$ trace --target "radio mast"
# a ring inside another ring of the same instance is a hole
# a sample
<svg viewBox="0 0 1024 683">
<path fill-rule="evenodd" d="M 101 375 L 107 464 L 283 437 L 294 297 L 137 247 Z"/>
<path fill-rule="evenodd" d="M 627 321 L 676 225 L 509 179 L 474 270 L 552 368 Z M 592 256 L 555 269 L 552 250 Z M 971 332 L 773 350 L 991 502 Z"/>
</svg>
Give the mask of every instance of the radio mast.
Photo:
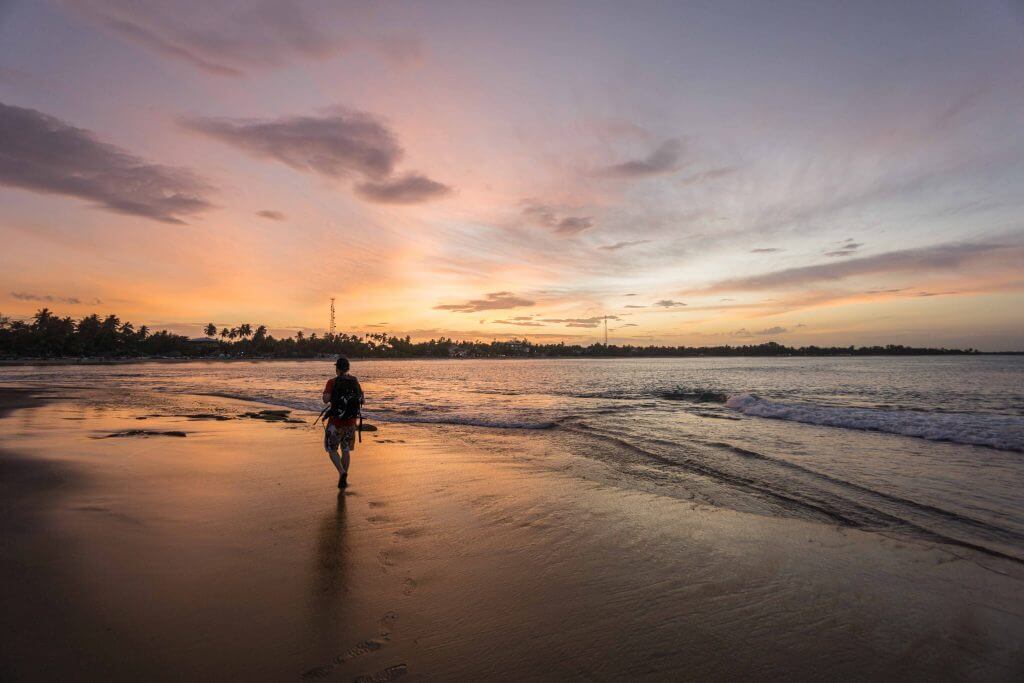
<svg viewBox="0 0 1024 683">
<path fill-rule="evenodd" d="M 335 297 L 330 297 L 330 323 L 329 327 L 331 337 L 335 336 L 336 329 L 335 316 Z"/>
<path fill-rule="evenodd" d="M 608 348 L 608 317 L 606 314 L 604 317 L 604 345 Z"/>
</svg>

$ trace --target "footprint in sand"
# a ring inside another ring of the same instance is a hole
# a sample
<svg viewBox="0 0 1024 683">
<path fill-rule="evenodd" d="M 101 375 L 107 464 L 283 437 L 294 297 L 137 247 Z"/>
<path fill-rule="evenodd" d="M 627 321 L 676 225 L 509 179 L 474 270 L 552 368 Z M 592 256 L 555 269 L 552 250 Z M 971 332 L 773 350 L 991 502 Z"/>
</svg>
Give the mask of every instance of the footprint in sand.
<svg viewBox="0 0 1024 683">
<path fill-rule="evenodd" d="M 408 667 L 404 664 L 398 664 L 389 667 L 369 676 L 360 676 L 354 679 L 356 683 L 385 683 L 401 677 L 408 673 Z"/>
<path fill-rule="evenodd" d="M 363 641 L 334 657 L 329 664 L 312 668 L 300 675 L 300 680 L 311 680 L 324 678 L 334 673 L 337 668 L 358 657 L 380 650 L 390 638 L 392 628 L 397 616 L 396 612 L 390 611 L 384 614 L 379 622 L 379 637 Z M 369 677 L 362 677 L 358 680 L 379 681 L 389 681 L 407 672 L 405 671 L 399 674 L 387 673 L 396 667 L 389 667 Z M 382 675 L 388 675 L 392 677 L 376 678 Z M 406 667 L 402 664 L 396 666 Z"/>
<path fill-rule="evenodd" d="M 370 508 L 379 508 L 386 507 L 386 503 L 385 502 L 377 501 L 369 501 L 368 505 L 369 505 Z"/>
<path fill-rule="evenodd" d="M 360 643 L 349 650 L 335 657 L 332 663 L 336 665 L 341 665 L 357 657 L 380 649 L 384 644 L 378 640 L 368 640 Z"/>
<path fill-rule="evenodd" d="M 388 568 L 393 566 L 395 564 L 387 550 L 380 550 L 377 556 L 377 560 L 383 573 L 387 573 Z"/>
<path fill-rule="evenodd" d="M 418 583 L 412 578 L 407 578 L 404 583 L 403 594 L 407 596 L 411 595 L 416 589 L 418 587 Z"/>
<path fill-rule="evenodd" d="M 333 658 L 329 664 L 313 668 L 301 674 L 300 679 L 305 680 L 324 678 L 332 674 L 336 668 L 360 656 L 376 651 L 383 647 L 384 643 L 378 640 L 368 640 L 360 643 Z"/>
<path fill-rule="evenodd" d="M 379 621 L 379 630 L 378 635 L 383 638 L 390 639 L 390 637 L 394 623 L 397 620 L 398 614 L 392 611 L 388 611 Z"/>
</svg>

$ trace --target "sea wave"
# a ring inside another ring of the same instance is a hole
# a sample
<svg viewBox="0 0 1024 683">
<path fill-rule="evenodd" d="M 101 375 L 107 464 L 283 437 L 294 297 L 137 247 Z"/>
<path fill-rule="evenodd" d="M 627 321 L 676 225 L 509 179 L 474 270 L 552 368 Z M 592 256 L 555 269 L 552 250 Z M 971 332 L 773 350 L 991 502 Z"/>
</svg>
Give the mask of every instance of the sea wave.
<svg viewBox="0 0 1024 683">
<path fill-rule="evenodd" d="M 688 401 L 702 403 L 725 403 L 729 397 L 726 394 L 718 391 L 697 389 L 691 389 L 677 388 L 677 389 L 656 393 L 658 397 L 668 400 L 673 400 Z"/>
<path fill-rule="evenodd" d="M 558 422 L 549 420 L 509 419 L 497 419 L 486 417 L 463 416 L 446 414 L 442 415 L 436 415 L 420 413 L 413 414 L 403 411 L 403 414 L 374 412 L 364 412 L 364 417 L 384 422 L 415 424 L 440 424 L 501 429 L 524 429 L 539 430 L 552 429 L 558 426 Z"/>
<path fill-rule="evenodd" d="M 841 428 L 883 432 L 932 440 L 983 446 L 1004 450 L 1024 452 L 1024 418 L 1015 416 L 967 413 L 933 412 L 828 406 L 804 403 L 787 403 L 770 401 L 751 394 L 736 394 L 728 397 L 725 405 L 746 415 Z"/>
<path fill-rule="evenodd" d="M 501 429 L 526 429 L 537 430 L 552 429 L 558 426 L 558 421 L 530 419 L 522 416 L 516 416 L 508 418 L 500 417 L 464 415 L 446 413 L 438 414 L 417 411 L 411 408 L 392 410 L 362 411 L 365 419 L 388 423 L 421 424 L 441 424 Z M 323 408 L 323 404 L 318 401 L 306 399 L 296 399 L 285 396 L 267 396 L 263 395 L 222 392 L 203 392 L 199 394 L 254 402 L 317 413 Z"/>
</svg>

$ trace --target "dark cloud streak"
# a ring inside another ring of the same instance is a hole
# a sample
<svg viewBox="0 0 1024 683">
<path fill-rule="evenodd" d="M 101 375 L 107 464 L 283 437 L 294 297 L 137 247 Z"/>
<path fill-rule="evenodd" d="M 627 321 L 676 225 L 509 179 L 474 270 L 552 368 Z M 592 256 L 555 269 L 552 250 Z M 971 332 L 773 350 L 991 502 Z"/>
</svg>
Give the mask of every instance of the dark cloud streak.
<svg viewBox="0 0 1024 683">
<path fill-rule="evenodd" d="M 590 229 L 595 225 L 591 216 L 580 216 L 564 215 L 555 207 L 549 204 L 528 201 L 522 211 L 523 216 L 533 223 L 550 229 L 556 234 L 563 236 L 571 236 Z"/>
<path fill-rule="evenodd" d="M 331 179 L 346 178 L 359 178 L 354 188 L 357 196 L 369 202 L 392 204 L 415 204 L 450 194 L 452 188 L 413 171 L 396 177 L 395 168 L 405 154 L 394 134 L 381 120 L 367 113 L 338 108 L 324 116 L 293 116 L 276 119 L 185 118 L 180 121 L 186 128 L 215 139 L 256 157 L 278 161 L 298 171 L 315 173 Z"/>
<path fill-rule="evenodd" d="M 356 185 L 355 189 L 357 195 L 368 201 L 379 203 L 394 204 L 412 204 L 419 203 L 442 197 L 451 193 L 451 188 L 445 185 L 418 174 L 410 173 L 398 178 L 377 182 L 369 181 Z"/>
<path fill-rule="evenodd" d="M 101 300 L 97 298 L 84 302 L 78 297 L 69 297 L 39 294 L 23 292 L 11 292 L 10 295 L 14 300 L 47 303 L 58 303 L 70 305 L 79 305 L 86 303 L 90 305 L 96 305 L 103 304 Z"/>
<path fill-rule="evenodd" d="M 843 262 L 793 268 L 752 276 L 722 280 L 701 291 L 705 293 L 716 292 L 768 290 L 775 288 L 801 286 L 816 282 L 841 280 L 850 277 L 892 272 L 914 272 L 944 270 L 966 266 L 984 257 L 992 256 L 1012 250 L 1020 256 L 1021 248 L 995 244 L 957 243 L 930 247 L 890 252 L 874 256 L 855 258 Z"/>
<path fill-rule="evenodd" d="M 681 141 L 677 139 L 671 139 L 664 142 L 646 157 L 609 166 L 601 170 L 598 174 L 606 177 L 630 179 L 646 177 L 668 173 L 678 170 L 684 147 Z"/>
<path fill-rule="evenodd" d="M 184 224 L 182 217 L 199 213 L 212 207 L 205 197 L 212 188 L 190 170 L 150 163 L 111 144 L 101 141 L 90 131 L 74 127 L 56 118 L 35 110 L 0 103 L 0 184 L 51 194 L 71 196 L 94 202 L 101 207 L 117 213 L 139 216 L 166 223 Z"/>
<path fill-rule="evenodd" d="M 294 116 L 277 119 L 184 118 L 180 121 L 185 127 L 218 140 L 254 156 L 276 160 L 300 171 L 316 173 L 331 178 L 347 177 L 356 174 L 382 180 L 391 174 L 404 153 L 391 131 L 377 118 L 362 112 L 338 110 L 326 116 Z"/>
<path fill-rule="evenodd" d="M 435 306 L 434 310 L 445 310 L 455 312 L 477 312 L 489 310 L 497 310 L 531 306 L 536 305 L 534 301 L 521 298 L 510 292 L 494 292 L 486 294 L 484 299 L 470 300 L 460 304 L 444 304 Z"/>
<path fill-rule="evenodd" d="M 652 240 L 643 239 L 645 240 L 621 241 L 613 244 L 600 246 L 596 247 L 601 250 L 610 251 L 617 251 L 626 248 L 650 243 Z"/>
</svg>

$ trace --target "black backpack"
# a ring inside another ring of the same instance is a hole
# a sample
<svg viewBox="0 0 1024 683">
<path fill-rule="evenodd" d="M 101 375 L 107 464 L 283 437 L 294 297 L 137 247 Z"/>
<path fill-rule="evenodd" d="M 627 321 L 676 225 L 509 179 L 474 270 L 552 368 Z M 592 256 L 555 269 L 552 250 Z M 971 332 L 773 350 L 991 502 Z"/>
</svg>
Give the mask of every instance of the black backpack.
<svg viewBox="0 0 1024 683">
<path fill-rule="evenodd" d="M 362 392 L 358 381 L 353 377 L 336 377 L 333 384 L 330 405 L 325 417 L 339 417 L 343 419 L 350 419 L 360 416 Z"/>
</svg>

